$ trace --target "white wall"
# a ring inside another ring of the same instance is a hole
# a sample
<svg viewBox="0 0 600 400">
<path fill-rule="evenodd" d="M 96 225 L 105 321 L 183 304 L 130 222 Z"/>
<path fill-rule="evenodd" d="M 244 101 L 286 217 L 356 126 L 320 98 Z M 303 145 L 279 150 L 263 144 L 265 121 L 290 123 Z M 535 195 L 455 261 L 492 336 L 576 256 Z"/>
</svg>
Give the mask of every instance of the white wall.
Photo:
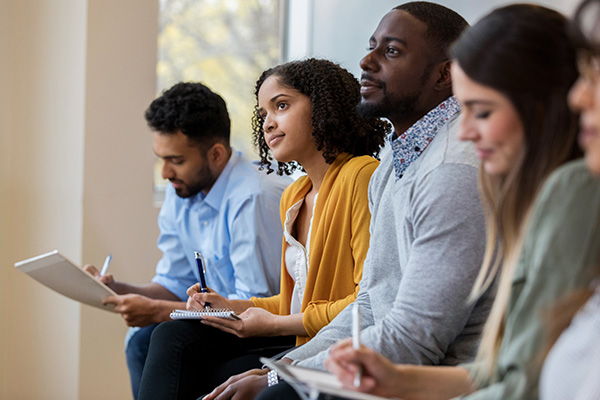
<svg viewBox="0 0 600 400">
<path fill-rule="evenodd" d="M 0 399 L 131 399 L 123 351 L 123 339 L 126 328 L 118 315 L 95 310 L 57 295 L 13 268 L 14 262 L 57 248 L 75 262 L 101 263 L 109 251 L 116 256 L 110 269 L 119 277 L 133 281 L 148 281 L 159 255 L 155 247 L 157 210 L 152 207 L 152 164 L 151 135 L 145 125 L 142 112 L 155 96 L 156 40 L 158 3 L 145 0 L 0 0 L 0 185 L 0 320 Z"/>
<path fill-rule="evenodd" d="M 8 144 L 0 149 L 4 172 L 2 190 L 6 194 L 2 222 L 2 241 L 6 246 L 0 255 L 2 268 L 0 278 L 5 284 L 2 296 L 3 351 L 1 361 L 4 371 L 1 398 L 16 398 L 77 398 L 78 385 L 79 305 L 56 295 L 15 270 L 12 265 L 15 261 L 59 247 L 74 260 L 81 258 L 82 195 L 83 127 L 85 24 L 86 5 L 82 1 L 3 1 L 2 13 L 8 22 L 6 36 L 2 44 L 2 53 L 8 60 L 2 70 L 6 83 L 0 96 L 7 107 L 2 119 L 4 143 Z"/>
</svg>

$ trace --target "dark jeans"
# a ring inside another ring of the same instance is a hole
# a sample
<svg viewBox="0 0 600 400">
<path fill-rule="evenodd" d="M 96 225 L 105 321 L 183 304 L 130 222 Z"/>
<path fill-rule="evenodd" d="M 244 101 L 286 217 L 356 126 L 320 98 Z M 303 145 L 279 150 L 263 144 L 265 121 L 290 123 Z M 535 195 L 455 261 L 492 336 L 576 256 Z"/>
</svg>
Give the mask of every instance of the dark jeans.
<svg viewBox="0 0 600 400">
<path fill-rule="evenodd" d="M 284 381 L 279 380 L 281 381 L 273 386 L 266 388 L 259 393 L 255 399 L 256 400 L 301 400 L 300 396 L 296 392 L 291 386 Z M 325 394 L 320 394 L 318 398 L 320 400 L 342 400 L 343 398 L 338 397 Z"/>
<path fill-rule="evenodd" d="M 144 366 L 148 352 L 152 332 L 158 324 L 153 324 L 142 328 L 136 332 L 129 340 L 125 349 L 127 365 L 129 371 L 131 387 L 134 399 L 137 399 L 141 379 Z"/>
<path fill-rule="evenodd" d="M 270 357 L 294 345 L 296 337 L 261 337 L 242 339 L 214 328 L 203 325 L 198 320 L 180 320 L 162 323 L 154 330 L 142 376 L 139 394 L 139 400 L 160 399 L 197 399 L 200 395 L 208 393 L 231 376 L 261 366 L 260 357 Z"/>
</svg>

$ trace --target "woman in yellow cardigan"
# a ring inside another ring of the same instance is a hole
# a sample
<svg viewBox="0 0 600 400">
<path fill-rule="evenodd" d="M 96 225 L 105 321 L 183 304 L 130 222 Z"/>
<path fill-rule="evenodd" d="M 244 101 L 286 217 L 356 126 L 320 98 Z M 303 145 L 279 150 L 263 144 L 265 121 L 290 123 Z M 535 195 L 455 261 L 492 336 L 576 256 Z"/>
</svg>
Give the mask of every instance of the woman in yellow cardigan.
<svg viewBox="0 0 600 400">
<path fill-rule="evenodd" d="M 269 347 L 283 343 L 288 345 L 305 343 L 355 299 L 369 242 L 369 224 L 368 183 L 379 162 L 372 157 L 379 152 L 390 125 L 378 119 L 359 117 L 356 107 L 360 99 L 360 85 L 354 76 L 338 65 L 326 60 L 309 59 L 280 65 L 263 72 L 256 85 L 257 104 L 252 123 L 255 144 L 259 151 L 262 167 L 279 174 L 289 174 L 300 168 L 307 173 L 287 188 L 282 196 L 280 210 L 284 230 L 280 294 L 269 298 L 227 299 L 215 292 L 201 293 L 198 284 L 188 290 L 188 309 L 202 309 L 207 302 L 214 308 L 231 308 L 242 318 L 237 321 L 205 316 L 200 322 L 185 320 L 162 323 L 153 333 L 141 383 L 140 398 L 195 398 L 211 390 L 231 376 L 259 366 L 258 356 L 271 356 Z M 262 379 L 266 372 L 251 370 Z"/>
<path fill-rule="evenodd" d="M 254 140 L 260 152 L 262 165 L 273 171 L 270 160 L 277 159 L 278 174 L 290 174 L 294 169 L 303 168 L 307 174 L 288 187 L 282 196 L 280 210 L 284 230 L 280 294 L 272 297 L 237 300 L 226 299 L 215 293 L 199 293 L 199 284 L 189 288 L 188 309 L 200 309 L 206 301 L 215 307 L 232 308 L 242 319 L 235 321 L 219 318 L 203 318 L 202 323 L 241 337 L 296 335 L 296 345 L 305 343 L 327 324 L 347 305 L 355 300 L 369 241 L 368 182 L 378 163 L 372 156 L 378 153 L 388 127 L 378 119 L 362 119 L 355 110 L 361 94 L 358 82 L 349 72 L 329 61 L 310 59 L 281 65 L 265 71 L 259 79 L 256 88 L 257 105 L 253 122 Z"/>
</svg>

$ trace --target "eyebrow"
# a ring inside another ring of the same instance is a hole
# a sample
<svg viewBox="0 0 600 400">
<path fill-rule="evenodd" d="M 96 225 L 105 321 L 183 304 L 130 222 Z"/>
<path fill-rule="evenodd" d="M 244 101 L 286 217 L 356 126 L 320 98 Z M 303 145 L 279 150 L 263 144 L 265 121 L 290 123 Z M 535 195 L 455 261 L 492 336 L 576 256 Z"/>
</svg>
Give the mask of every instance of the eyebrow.
<svg viewBox="0 0 600 400">
<path fill-rule="evenodd" d="M 478 99 L 474 99 L 472 100 L 468 100 L 462 103 L 464 106 L 469 107 L 475 105 L 486 105 L 491 106 L 496 104 L 494 101 Z"/>
<path fill-rule="evenodd" d="M 154 154 L 159 158 L 165 160 L 167 160 L 180 159 L 185 157 L 181 155 L 168 155 L 162 156 L 158 154 L 154 151 Z"/>
<path fill-rule="evenodd" d="M 277 95 L 276 95 L 268 101 L 270 102 L 268 103 L 274 103 L 275 101 L 281 97 L 291 97 L 290 95 L 282 93 L 281 93 Z M 265 108 L 262 107 L 258 108 L 257 112 L 260 114 L 264 109 Z"/>
<path fill-rule="evenodd" d="M 382 42 L 385 43 L 393 42 L 397 42 L 405 46 L 409 45 L 408 44 L 405 40 L 397 37 L 389 36 L 385 36 L 387 37 L 383 37 Z M 377 40 L 372 36 L 369 40 L 369 42 L 377 42 Z"/>
</svg>

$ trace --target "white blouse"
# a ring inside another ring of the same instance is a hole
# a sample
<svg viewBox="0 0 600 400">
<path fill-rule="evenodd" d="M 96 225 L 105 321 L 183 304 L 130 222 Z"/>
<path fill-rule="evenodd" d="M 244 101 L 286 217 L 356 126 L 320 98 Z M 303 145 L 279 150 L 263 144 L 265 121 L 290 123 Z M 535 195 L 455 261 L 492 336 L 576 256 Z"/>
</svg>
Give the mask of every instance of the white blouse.
<svg viewBox="0 0 600 400">
<path fill-rule="evenodd" d="M 285 254 L 285 264 L 288 273 L 295 282 L 292 294 L 290 310 L 290 314 L 300 313 L 309 267 L 309 258 L 310 240 L 314 215 L 314 208 L 317 202 L 318 193 L 314 199 L 313 210 L 306 242 L 306 249 L 291 233 L 292 229 L 297 218 L 304 199 L 300 200 L 289 208 L 286 213 L 286 218 L 284 224 L 284 238 L 288 244 Z"/>
<path fill-rule="evenodd" d="M 540 386 L 540 399 L 547 400 L 596 400 L 600 399 L 600 341 L 600 284 L 593 295 L 582 309 L 573 319 L 571 324 L 561 335 L 547 356 L 541 375 Z"/>
</svg>

